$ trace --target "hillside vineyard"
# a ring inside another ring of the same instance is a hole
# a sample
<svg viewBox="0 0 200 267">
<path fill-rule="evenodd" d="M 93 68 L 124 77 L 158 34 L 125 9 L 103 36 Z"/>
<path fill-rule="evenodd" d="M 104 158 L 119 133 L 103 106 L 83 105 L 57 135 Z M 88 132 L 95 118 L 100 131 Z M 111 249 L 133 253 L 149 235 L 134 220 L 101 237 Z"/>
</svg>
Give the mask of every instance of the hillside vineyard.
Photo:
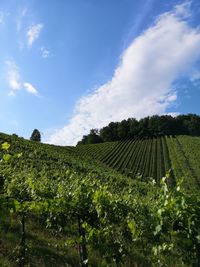
<svg viewBox="0 0 200 267">
<path fill-rule="evenodd" d="M 200 167 L 199 163 L 200 151 L 200 137 L 182 136 L 166 136 L 168 137 L 163 137 L 144 139 L 140 139 L 117 142 L 111 142 L 96 144 L 84 145 L 80 145 L 76 147 L 75 151 L 82 156 L 89 156 L 120 172 L 121 173 L 131 177 L 142 176 L 143 178 L 153 177 L 157 182 L 171 169 L 173 173 L 171 180 L 172 185 L 175 181 L 175 177 L 180 177 L 184 176 L 189 177 L 185 182 L 185 186 L 189 188 L 193 187 L 195 189 L 200 187 Z"/>
<path fill-rule="evenodd" d="M 97 144 L 79 145 L 75 147 L 65 147 L 49 145 L 34 141 L 29 141 L 14 135 L 0 134 L 0 219 L 0 266 L 16 267 L 35 266 L 101 267 L 164 266 L 200 266 L 200 201 L 199 197 L 200 175 L 200 137 L 195 137 L 183 135 L 130 139 L 124 141 L 106 142 Z"/>
</svg>

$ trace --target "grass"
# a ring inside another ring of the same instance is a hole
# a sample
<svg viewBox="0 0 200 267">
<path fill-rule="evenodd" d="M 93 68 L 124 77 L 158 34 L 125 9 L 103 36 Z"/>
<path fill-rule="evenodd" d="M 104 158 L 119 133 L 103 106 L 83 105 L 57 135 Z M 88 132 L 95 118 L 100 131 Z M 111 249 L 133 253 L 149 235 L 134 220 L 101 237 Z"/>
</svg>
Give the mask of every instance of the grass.
<svg viewBox="0 0 200 267">
<path fill-rule="evenodd" d="M 37 219 L 31 216 L 27 219 L 26 227 L 27 249 L 26 253 L 28 265 L 26 266 L 33 267 L 47 267 L 63 267 L 78 266 L 79 264 L 78 252 L 76 247 L 68 246 L 63 246 L 64 240 L 64 236 L 60 235 L 61 236 L 55 235 L 46 229 Z M 13 215 L 9 220 L 9 214 L 6 219 L 6 211 L 1 210 L 1 216 L 4 212 L 4 216 L 2 216 L 0 231 L 0 266 L 11 267 L 18 266 L 18 260 L 21 237 L 21 227 L 19 217 Z"/>
</svg>

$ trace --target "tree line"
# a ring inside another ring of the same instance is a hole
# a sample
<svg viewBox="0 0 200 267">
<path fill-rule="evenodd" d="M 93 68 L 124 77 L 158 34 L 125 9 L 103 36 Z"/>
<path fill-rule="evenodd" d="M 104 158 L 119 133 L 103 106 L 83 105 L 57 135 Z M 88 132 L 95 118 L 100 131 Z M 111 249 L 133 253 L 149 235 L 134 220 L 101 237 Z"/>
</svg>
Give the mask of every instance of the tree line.
<svg viewBox="0 0 200 267">
<path fill-rule="evenodd" d="M 105 142 L 125 140 L 135 138 L 149 138 L 167 135 L 185 135 L 200 136 L 200 116 L 193 114 L 188 114 L 186 115 L 180 115 L 173 117 L 170 115 L 164 115 L 160 116 L 156 115 L 150 117 L 150 116 L 138 120 L 134 118 L 130 118 L 126 120 L 122 120 L 121 122 L 111 122 L 106 126 L 100 129 L 91 129 L 89 134 L 83 136 L 82 140 L 77 143 L 77 145 L 86 144 L 92 144 Z"/>
</svg>

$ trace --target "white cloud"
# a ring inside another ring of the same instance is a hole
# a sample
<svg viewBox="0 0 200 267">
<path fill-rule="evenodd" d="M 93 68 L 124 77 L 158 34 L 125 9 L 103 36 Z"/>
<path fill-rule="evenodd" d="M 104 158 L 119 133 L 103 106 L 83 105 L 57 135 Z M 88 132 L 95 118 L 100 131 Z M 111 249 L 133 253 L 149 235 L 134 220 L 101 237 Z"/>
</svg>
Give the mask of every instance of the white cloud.
<svg viewBox="0 0 200 267">
<path fill-rule="evenodd" d="M 33 43 L 37 38 L 38 40 L 38 38 L 43 27 L 43 24 L 37 24 L 32 26 L 28 29 L 27 34 L 27 38 L 28 46 L 31 47 Z"/>
<path fill-rule="evenodd" d="M 8 84 L 11 90 L 8 94 L 10 96 L 15 96 L 17 91 L 18 91 L 24 88 L 27 92 L 39 96 L 38 91 L 32 84 L 27 82 L 23 82 L 23 81 L 20 75 L 19 69 L 15 62 L 13 61 L 6 61 L 7 73 L 7 78 Z"/>
<path fill-rule="evenodd" d="M 20 90 L 21 87 L 20 78 L 19 70 L 17 66 L 14 61 L 6 61 L 7 71 L 7 81 L 8 79 L 9 87 L 10 87 L 12 91 L 9 95 L 13 95 L 15 94 L 14 91 Z"/>
<path fill-rule="evenodd" d="M 176 117 L 181 114 L 178 112 L 169 112 L 167 113 L 163 113 L 163 115 L 168 115 L 169 116 Z"/>
<path fill-rule="evenodd" d="M 83 134 L 87 134 L 91 128 L 100 128 L 112 121 L 118 121 L 132 117 L 139 118 L 155 114 L 163 114 L 177 98 L 176 92 L 172 88 L 173 84 L 179 76 L 188 73 L 196 61 L 200 56 L 200 30 L 197 28 L 192 28 L 186 19 L 190 15 L 189 4 L 184 3 L 181 5 L 177 6 L 170 12 L 165 13 L 161 15 L 156 19 L 155 24 L 150 27 L 133 41 L 121 56 L 121 60 L 111 80 L 97 89 L 92 93 L 81 98 L 76 107 L 74 115 L 66 126 L 56 131 L 48 140 L 49 143 L 67 145 L 74 145 L 77 141 L 81 139 Z"/>
<path fill-rule="evenodd" d="M 16 24 L 17 32 L 20 32 L 22 27 L 22 23 L 25 16 L 26 17 L 28 10 L 26 8 L 22 8 L 24 9 L 21 9 L 18 16 L 16 20 Z"/>
<path fill-rule="evenodd" d="M 36 88 L 31 84 L 27 82 L 26 82 L 24 83 L 23 84 L 23 85 L 26 91 L 29 93 L 36 95 L 38 95 L 38 92 Z"/>
<path fill-rule="evenodd" d="M 45 48 L 46 47 L 41 47 L 41 49 L 40 50 L 43 58 L 48 58 L 50 55 L 50 51 Z"/>
</svg>

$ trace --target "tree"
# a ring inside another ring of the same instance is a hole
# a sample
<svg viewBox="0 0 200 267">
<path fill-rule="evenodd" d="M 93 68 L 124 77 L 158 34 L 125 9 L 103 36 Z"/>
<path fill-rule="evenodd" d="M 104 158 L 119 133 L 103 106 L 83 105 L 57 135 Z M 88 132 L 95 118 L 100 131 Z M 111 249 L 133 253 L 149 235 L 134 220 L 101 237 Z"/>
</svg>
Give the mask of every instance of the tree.
<svg viewBox="0 0 200 267">
<path fill-rule="evenodd" d="M 139 122 L 134 118 L 129 118 L 128 120 L 129 130 L 128 137 L 130 138 L 134 138 L 138 136 L 138 132 Z"/>
<path fill-rule="evenodd" d="M 129 125 L 127 120 L 123 120 L 119 123 L 118 124 L 117 132 L 118 134 L 119 140 L 124 140 L 128 137 L 129 129 Z"/>
<path fill-rule="evenodd" d="M 81 141 L 78 142 L 77 145 L 90 144 L 102 143 L 103 141 L 101 137 L 99 135 L 98 129 L 91 129 L 89 134 L 88 135 L 84 135 Z"/>
<path fill-rule="evenodd" d="M 35 129 L 34 130 L 30 138 L 30 140 L 34 141 L 41 142 L 41 135 L 39 131 L 40 130 Z"/>
<path fill-rule="evenodd" d="M 92 129 L 91 128 L 90 133 L 87 137 L 87 142 L 88 144 L 92 144 L 101 143 L 103 141 L 99 135 L 98 130 L 99 129 Z"/>
<path fill-rule="evenodd" d="M 118 124 L 120 123 L 116 122 L 110 122 L 108 126 L 103 127 L 100 131 L 100 137 L 102 138 L 103 142 L 115 141 L 119 140 L 118 133 Z"/>
</svg>

